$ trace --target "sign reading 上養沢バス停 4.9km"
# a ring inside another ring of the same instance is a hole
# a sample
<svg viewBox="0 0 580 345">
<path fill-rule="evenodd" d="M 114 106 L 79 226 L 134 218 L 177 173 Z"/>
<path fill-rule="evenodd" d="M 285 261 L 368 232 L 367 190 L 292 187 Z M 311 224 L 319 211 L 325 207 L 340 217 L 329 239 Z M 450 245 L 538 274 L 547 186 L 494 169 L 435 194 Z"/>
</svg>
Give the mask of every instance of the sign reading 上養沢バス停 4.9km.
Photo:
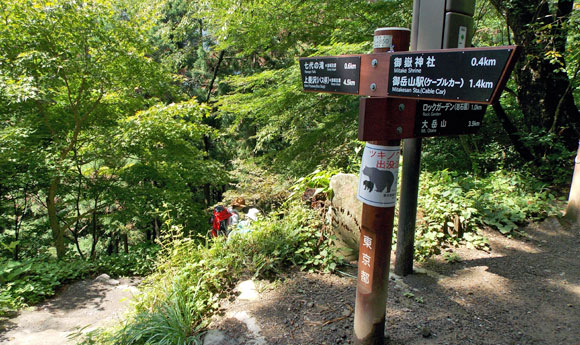
<svg viewBox="0 0 580 345">
<path fill-rule="evenodd" d="M 331 92 L 354 94 L 358 94 L 360 78 L 360 56 L 346 56 L 344 57 L 324 57 L 302 58 L 299 59 L 304 89 L 308 91 Z"/>
<path fill-rule="evenodd" d="M 488 103 L 502 80 L 504 69 L 514 49 L 506 49 L 472 49 L 436 52 L 416 52 L 394 53 L 390 56 L 390 62 L 388 78 L 388 96 L 403 97 L 411 97 L 421 99 L 438 99 Z"/>
</svg>

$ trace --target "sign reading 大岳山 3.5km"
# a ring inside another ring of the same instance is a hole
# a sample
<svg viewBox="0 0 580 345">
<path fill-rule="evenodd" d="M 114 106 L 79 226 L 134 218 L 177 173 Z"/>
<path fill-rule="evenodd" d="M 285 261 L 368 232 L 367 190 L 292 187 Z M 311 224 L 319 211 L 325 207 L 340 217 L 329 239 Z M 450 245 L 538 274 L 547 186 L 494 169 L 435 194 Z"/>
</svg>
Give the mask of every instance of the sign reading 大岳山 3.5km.
<svg viewBox="0 0 580 345">
<path fill-rule="evenodd" d="M 490 50 L 470 49 L 436 52 L 415 52 L 395 53 L 390 56 L 390 62 L 388 78 L 388 96 L 407 97 L 464 101 L 487 103 L 492 97 L 503 77 L 504 68 L 513 52 L 511 48 Z"/>
</svg>

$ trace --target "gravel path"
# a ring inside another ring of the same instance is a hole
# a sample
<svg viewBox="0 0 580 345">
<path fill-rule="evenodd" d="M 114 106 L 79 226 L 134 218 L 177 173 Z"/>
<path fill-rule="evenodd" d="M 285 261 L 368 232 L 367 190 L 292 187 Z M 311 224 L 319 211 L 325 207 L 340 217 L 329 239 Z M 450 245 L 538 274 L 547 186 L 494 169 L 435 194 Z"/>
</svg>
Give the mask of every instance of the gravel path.
<svg viewBox="0 0 580 345">
<path fill-rule="evenodd" d="M 551 218 L 539 224 L 532 224 L 525 229 L 527 238 L 509 239 L 490 229 L 485 231 L 492 249 L 490 253 L 464 248 L 452 248 L 459 262 L 448 263 L 443 255 L 436 256 L 424 263 L 416 265 L 416 273 L 405 277 L 390 276 L 387 309 L 386 334 L 388 345 L 412 345 L 449 344 L 458 345 L 565 344 L 580 345 L 580 228 L 561 226 L 557 219 Z M 352 326 L 356 281 L 348 276 L 324 275 L 299 272 L 290 272 L 276 283 L 256 282 L 257 297 L 250 299 L 239 298 L 222 303 L 222 314 L 215 317 L 210 327 L 211 340 L 203 345 L 248 345 L 253 344 L 284 345 L 324 345 L 352 344 Z M 356 278 L 356 267 L 348 272 Z M 250 325 L 259 325 L 259 330 L 251 330 Z"/>
<path fill-rule="evenodd" d="M 82 329 L 86 332 L 113 323 L 120 318 L 129 305 L 129 299 L 138 293 L 136 286 L 141 279 L 135 278 L 124 278 L 117 280 L 111 279 L 106 275 L 101 275 L 95 279 L 82 281 L 69 285 L 58 296 L 31 309 L 23 311 L 15 318 L 9 320 L 0 326 L 0 345 L 54 345 L 75 344 L 73 340 L 68 339 L 69 335 Z"/>
</svg>

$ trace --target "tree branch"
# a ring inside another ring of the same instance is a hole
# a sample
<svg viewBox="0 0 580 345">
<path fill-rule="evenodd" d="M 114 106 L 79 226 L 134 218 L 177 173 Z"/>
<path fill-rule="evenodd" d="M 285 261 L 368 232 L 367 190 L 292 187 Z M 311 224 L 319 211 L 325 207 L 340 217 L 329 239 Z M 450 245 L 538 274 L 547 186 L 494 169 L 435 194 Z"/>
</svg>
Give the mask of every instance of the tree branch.
<svg viewBox="0 0 580 345">
<path fill-rule="evenodd" d="M 94 212 L 101 209 L 105 208 L 106 206 L 107 205 L 103 204 L 102 205 L 88 210 L 84 212 L 76 217 L 73 217 L 73 219 L 62 227 L 60 228 L 65 228 L 67 229 L 71 227 L 74 223 L 83 218 L 85 218 Z"/>
<path fill-rule="evenodd" d="M 225 52 L 225 50 L 221 50 L 219 55 L 218 60 L 214 69 L 213 76 L 210 83 L 208 88 L 208 92 L 206 98 L 205 103 L 209 102 L 209 100 L 211 96 L 212 91 L 214 82 L 216 80 L 220 65 L 223 60 Z"/>
<path fill-rule="evenodd" d="M 513 145 L 516 150 L 524 160 L 534 162 L 534 165 L 536 160 L 534 156 L 527 146 L 522 142 L 517 129 L 510 120 L 505 111 L 501 105 L 499 101 L 492 104 L 492 106 L 497 117 L 504 129 L 508 135 Z"/>
<path fill-rule="evenodd" d="M 550 127 L 549 133 L 553 133 L 555 132 L 557 123 L 561 114 L 561 109 L 566 97 L 572 90 L 572 86 L 573 82 L 577 77 L 580 69 L 580 65 L 578 65 L 571 80 L 569 81 L 568 86 L 565 91 L 560 98 L 555 111 L 554 117 L 551 128 Z"/>
</svg>

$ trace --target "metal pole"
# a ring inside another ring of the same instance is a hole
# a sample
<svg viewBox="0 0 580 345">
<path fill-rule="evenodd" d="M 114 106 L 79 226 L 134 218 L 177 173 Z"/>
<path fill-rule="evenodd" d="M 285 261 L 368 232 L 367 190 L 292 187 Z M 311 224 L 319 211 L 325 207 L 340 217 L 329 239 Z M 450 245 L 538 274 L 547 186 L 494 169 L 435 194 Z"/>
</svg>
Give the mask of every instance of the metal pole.
<svg viewBox="0 0 580 345">
<path fill-rule="evenodd" d="M 396 255 L 394 271 L 397 275 L 404 276 L 413 273 L 414 242 L 418 195 L 420 172 L 420 163 L 422 143 L 422 138 L 403 139 L 403 164 L 399 210 Z M 411 50 L 416 51 L 418 38 L 420 0 L 414 0 L 413 7 L 413 13 Z"/>
<path fill-rule="evenodd" d="M 420 166 L 422 147 L 422 142 L 421 138 L 403 139 L 403 164 L 399 210 L 396 255 L 394 271 L 398 276 L 405 276 L 413 273 L 414 243 L 416 224 L 416 217 L 418 202 L 418 196 L 420 173 Z"/>
<path fill-rule="evenodd" d="M 382 208 L 363 204 L 361 223 L 360 245 L 358 267 L 358 278 L 354 322 L 354 345 L 384 345 L 386 304 L 388 288 L 388 281 L 394 217 L 394 207 Z M 385 52 L 393 50 L 404 51 L 408 50 L 409 45 L 410 33 L 409 29 L 395 28 L 383 28 L 375 30 L 374 49 L 375 53 Z M 390 140 L 386 140 L 370 142 L 375 145 L 400 147 L 400 140 Z M 367 261 L 362 257 L 366 255 Z M 364 273 L 365 277 L 361 278 Z"/>
<path fill-rule="evenodd" d="M 452 1 L 448 0 L 414 0 L 413 13 L 412 50 L 421 50 L 447 48 L 451 48 L 470 46 L 470 37 L 473 20 L 472 19 L 475 8 L 475 0 Z M 403 164 L 397 238 L 397 244 L 395 266 L 395 273 L 402 276 L 413 273 L 414 242 L 416 226 L 417 203 L 419 186 L 421 153 L 422 149 L 422 142 L 421 137 L 403 140 Z"/>
</svg>

